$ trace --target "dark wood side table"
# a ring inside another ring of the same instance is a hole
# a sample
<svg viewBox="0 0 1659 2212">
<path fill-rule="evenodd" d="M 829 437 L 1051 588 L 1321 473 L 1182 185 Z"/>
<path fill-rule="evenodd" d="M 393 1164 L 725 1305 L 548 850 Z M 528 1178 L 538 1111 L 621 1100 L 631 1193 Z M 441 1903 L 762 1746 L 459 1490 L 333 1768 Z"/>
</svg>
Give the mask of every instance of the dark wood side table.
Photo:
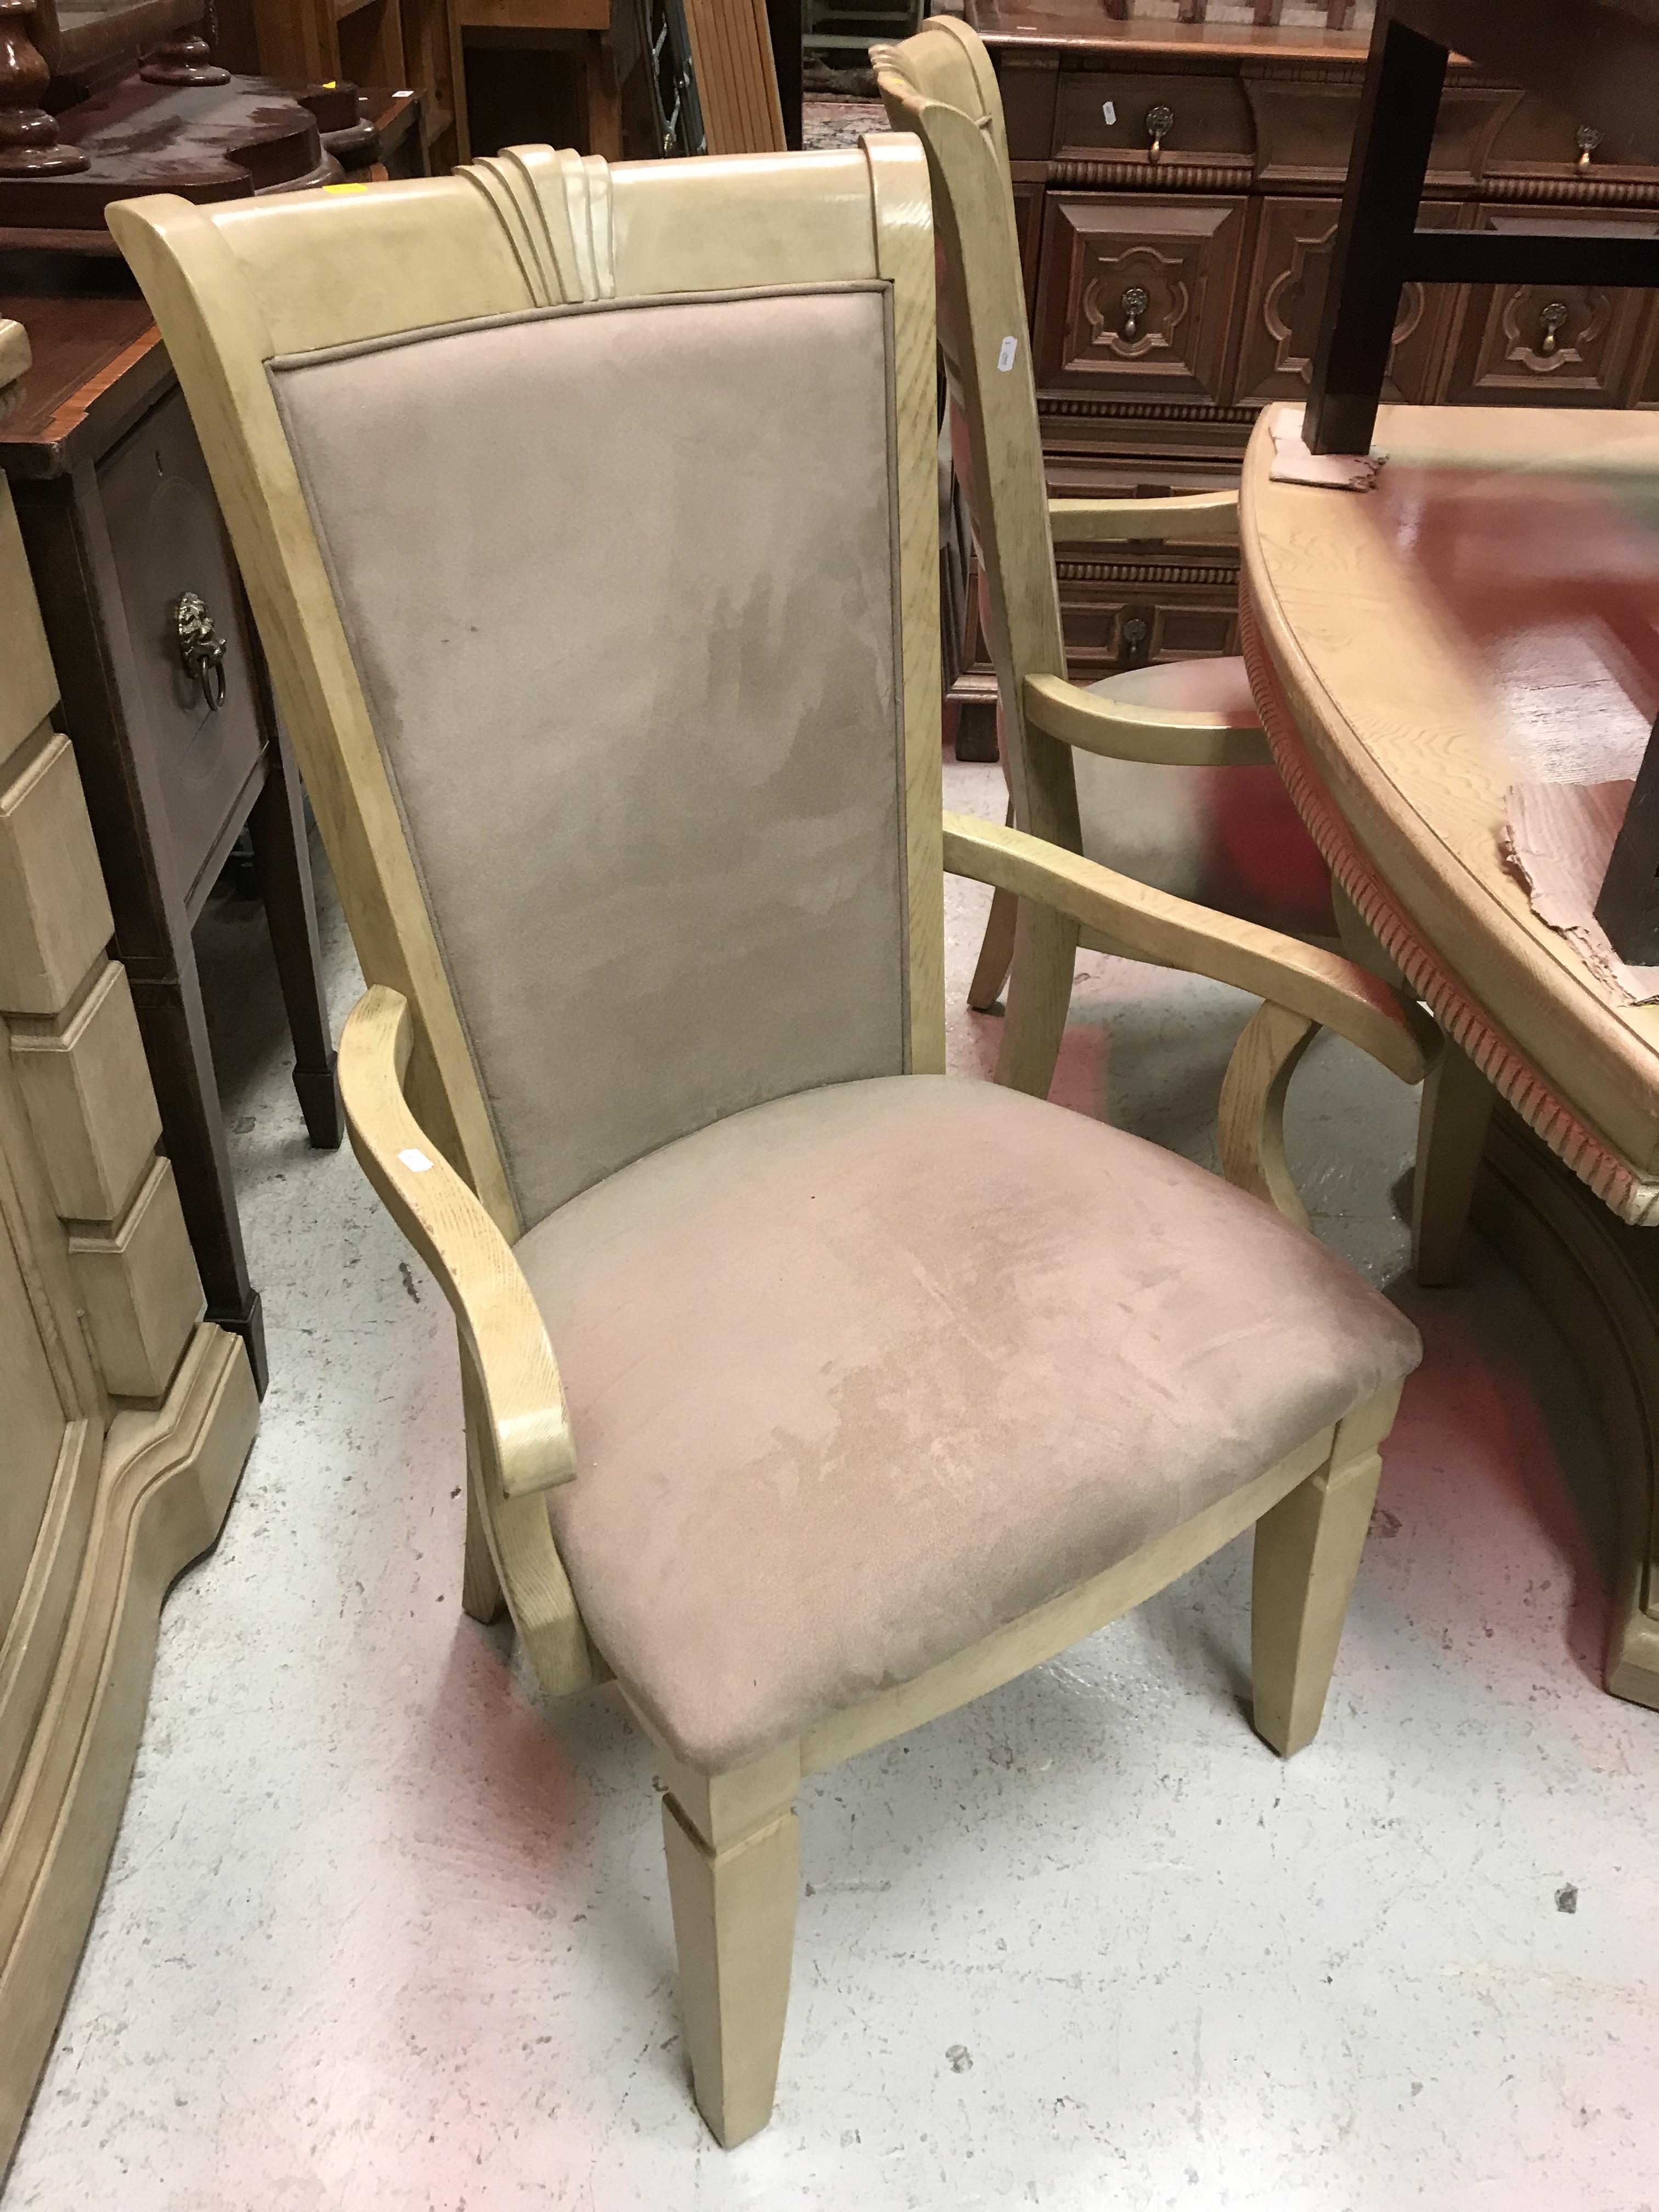
<svg viewBox="0 0 1659 2212">
<path fill-rule="evenodd" d="M 248 828 L 295 1051 L 296 1092 L 313 1146 L 337 1147 L 343 1125 L 321 975 L 301 788 L 199 447 L 160 337 L 119 263 L 86 265 L 76 293 L 63 292 L 63 264 L 41 264 L 42 289 L 32 292 L 24 257 L 7 257 L 0 308 L 27 329 L 34 358 L 21 405 L 0 428 L 0 466 L 9 481 L 46 628 L 115 917 L 115 951 L 126 966 L 210 1318 L 243 1336 L 261 1392 L 268 1375 L 259 1297 L 248 1277 L 191 931 L 240 832 Z"/>
</svg>

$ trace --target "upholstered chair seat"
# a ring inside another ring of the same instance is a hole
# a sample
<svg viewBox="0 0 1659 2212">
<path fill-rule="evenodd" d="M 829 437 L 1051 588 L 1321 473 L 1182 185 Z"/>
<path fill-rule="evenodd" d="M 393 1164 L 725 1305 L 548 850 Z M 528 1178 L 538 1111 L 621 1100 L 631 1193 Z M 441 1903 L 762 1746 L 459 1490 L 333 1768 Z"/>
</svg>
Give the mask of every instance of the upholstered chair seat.
<svg viewBox="0 0 1659 2212">
<path fill-rule="evenodd" d="M 581 1480 L 549 1495 L 554 1532 L 584 1620 L 631 1698 L 678 1758 L 705 1773 L 744 1766 L 834 1713 L 933 1667 L 1198 1515 L 1410 1370 L 1419 1357 L 1415 1331 L 1382 1297 L 1272 1210 L 1158 1146 L 993 1085 L 938 1076 L 875 1079 L 816 1090 L 728 1117 L 623 1170 L 539 1224 L 516 1250 L 560 1358 Z"/>
<path fill-rule="evenodd" d="M 1301 936 L 1328 939 L 1335 933 L 1329 872 L 1274 766 L 1267 761 L 1208 768 L 1130 759 L 1079 750 L 1073 757 L 1085 854 L 1164 890 Z M 1253 731 L 1260 721 L 1243 659 L 1229 656 L 1154 664 L 1123 672 L 1087 687 L 1091 695 L 1116 706 L 1224 718 L 1239 731 Z"/>
</svg>

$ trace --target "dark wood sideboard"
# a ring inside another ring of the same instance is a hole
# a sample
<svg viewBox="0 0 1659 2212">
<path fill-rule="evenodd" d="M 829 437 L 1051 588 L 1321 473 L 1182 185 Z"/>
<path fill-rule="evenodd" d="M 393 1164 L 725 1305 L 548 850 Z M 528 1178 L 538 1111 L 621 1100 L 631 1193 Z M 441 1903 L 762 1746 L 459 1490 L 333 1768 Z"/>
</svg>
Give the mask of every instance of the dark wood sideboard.
<svg viewBox="0 0 1659 2212">
<path fill-rule="evenodd" d="M 1050 490 L 1066 495 L 1176 492 L 1233 485 L 1253 422 L 1263 404 L 1306 398 L 1370 36 L 1370 9 L 1356 9 L 1351 30 L 1235 24 L 1109 19 L 1099 0 L 969 0 L 968 16 L 991 47 L 1006 108 Z M 1659 296 L 1586 285 L 1407 289 L 1385 397 L 1421 403 L 1659 407 Z M 1601 161 L 1595 118 L 1560 110 L 1455 62 L 1445 90 L 1421 219 L 1453 227 L 1659 234 L 1659 169 Z M 1127 547 L 1119 555 L 1057 546 L 1071 673 L 1086 683 L 1141 661 L 1237 652 L 1237 560 L 1225 548 Z M 995 688 L 982 639 L 972 634 L 953 699 L 979 728 Z"/>
</svg>

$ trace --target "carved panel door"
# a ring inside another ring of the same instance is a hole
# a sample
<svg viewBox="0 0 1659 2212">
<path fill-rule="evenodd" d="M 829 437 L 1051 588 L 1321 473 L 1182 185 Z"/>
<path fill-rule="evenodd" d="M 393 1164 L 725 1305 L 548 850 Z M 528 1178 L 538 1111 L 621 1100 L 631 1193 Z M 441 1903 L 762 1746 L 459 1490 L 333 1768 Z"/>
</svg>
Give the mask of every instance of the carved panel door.
<svg viewBox="0 0 1659 2212">
<path fill-rule="evenodd" d="M 1335 198 L 1273 198 L 1264 201 L 1244 316 L 1235 394 L 1236 404 L 1306 398 L 1310 387 L 1340 205 Z M 1402 294 L 1385 398 L 1419 404 L 1430 399 L 1453 304 L 1448 290 L 1413 283 Z M 1424 227 L 1449 227 L 1456 218 L 1455 203 L 1424 203 L 1419 217 Z"/>
<path fill-rule="evenodd" d="M 1454 356 L 1444 398 L 1452 404 L 1618 404 L 1625 393 L 1649 295 L 1644 293 L 1591 285 L 1510 285 L 1470 287 L 1454 342 Z M 1589 237 L 1614 230 L 1644 238 L 1659 237 L 1659 215 L 1646 210 L 1553 211 L 1488 205 L 1480 210 L 1480 228 L 1506 232 L 1578 233 Z"/>
<path fill-rule="evenodd" d="M 1042 283 L 1034 341 L 1039 390 L 1093 394 L 1109 399 L 1138 398 L 1221 404 L 1228 330 L 1238 276 L 1247 203 L 1242 199 L 1049 193 L 1046 212 Z"/>
</svg>

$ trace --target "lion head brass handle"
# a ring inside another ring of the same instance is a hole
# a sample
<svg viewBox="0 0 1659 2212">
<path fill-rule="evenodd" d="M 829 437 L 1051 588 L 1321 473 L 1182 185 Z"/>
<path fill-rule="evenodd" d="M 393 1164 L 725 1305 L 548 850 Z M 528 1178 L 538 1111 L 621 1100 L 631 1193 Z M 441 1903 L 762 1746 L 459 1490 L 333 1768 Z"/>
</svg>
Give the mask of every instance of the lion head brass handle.
<svg viewBox="0 0 1659 2212">
<path fill-rule="evenodd" d="M 226 639 L 218 632 L 204 599 L 194 592 L 185 591 L 173 608 L 175 644 L 185 673 L 198 686 L 204 704 L 210 712 L 217 710 L 225 698 L 226 681 L 223 665 L 228 647 Z"/>
<path fill-rule="evenodd" d="M 1569 310 L 1565 301 L 1556 301 L 1546 305 L 1541 314 L 1542 337 L 1539 350 L 1541 356 L 1547 357 L 1558 351 L 1559 333 L 1568 320 Z"/>
<path fill-rule="evenodd" d="M 1161 157 L 1164 142 L 1173 131 L 1176 120 L 1173 110 L 1168 105 L 1159 104 L 1149 108 L 1144 119 L 1149 139 L 1149 159 L 1156 163 Z"/>
<path fill-rule="evenodd" d="M 1591 157 L 1602 141 L 1603 132 L 1595 126 L 1585 125 L 1577 129 L 1576 143 L 1578 149 L 1577 167 L 1587 170 L 1591 165 Z"/>
<path fill-rule="evenodd" d="M 1134 343 L 1140 333 L 1140 321 L 1146 313 L 1150 304 L 1149 295 L 1145 288 L 1138 284 L 1132 284 L 1125 288 L 1121 301 L 1121 317 L 1120 337 L 1125 343 Z"/>
</svg>

